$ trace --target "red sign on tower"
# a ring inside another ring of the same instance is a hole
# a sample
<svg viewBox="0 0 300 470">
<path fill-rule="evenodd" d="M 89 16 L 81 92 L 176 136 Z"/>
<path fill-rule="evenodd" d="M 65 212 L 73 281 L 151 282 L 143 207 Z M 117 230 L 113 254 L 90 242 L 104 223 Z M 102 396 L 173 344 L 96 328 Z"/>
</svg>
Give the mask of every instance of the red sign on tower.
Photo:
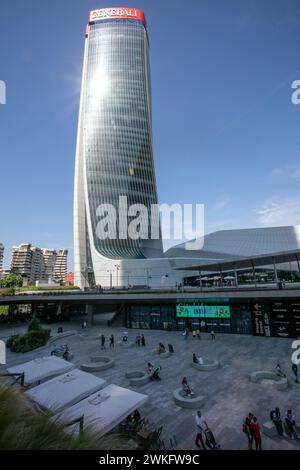
<svg viewBox="0 0 300 470">
<path fill-rule="evenodd" d="M 122 7 L 116 7 L 112 8 L 107 8 L 90 11 L 89 20 L 90 22 L 93 21 L 116 18 L 131 19 L 142 21 L 146 20 L 145 19 L 144 13 L 141 9 Z"/>
</svg>

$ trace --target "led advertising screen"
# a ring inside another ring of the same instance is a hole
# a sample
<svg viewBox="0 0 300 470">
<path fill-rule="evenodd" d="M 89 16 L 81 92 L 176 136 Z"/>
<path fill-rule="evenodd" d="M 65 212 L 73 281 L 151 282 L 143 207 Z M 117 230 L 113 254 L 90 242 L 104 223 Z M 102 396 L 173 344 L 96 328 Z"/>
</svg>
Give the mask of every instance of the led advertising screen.
<svg viewBox="0 0 300 470">
<path fill-rule="evenodd" d="M 189 318 L 230 318 L 230 306 L 214 306 L 208 305 L 210 306 L 188 305 L 176 305 L 176 315 L 179 319 L 180 317 Z"/>
</svg>

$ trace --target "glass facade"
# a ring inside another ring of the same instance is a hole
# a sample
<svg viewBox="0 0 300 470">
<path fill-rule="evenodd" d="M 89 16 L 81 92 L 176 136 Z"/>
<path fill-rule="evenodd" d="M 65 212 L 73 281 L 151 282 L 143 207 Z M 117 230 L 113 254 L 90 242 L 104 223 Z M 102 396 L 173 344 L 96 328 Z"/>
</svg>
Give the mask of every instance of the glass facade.
<svg viewBox="0 0 300 470">
<path fill-rule="evenodd" d="M 90 242 L 101 256 L 112 259 L 135 259 L 149 257 L 158 257 L 162 252 L 161 239 L 150 240 L 150 228 L 141 238 L 135 239 L 119 237 L 119 230 L 125 229 L 130 222 L 127 218 L 127 209 L 119 210 L 119 196 L 126 196 L 128 206 L 135 204 L 144 204 L 150 213 L 151 204 L 158 204 L 152 149 L 150 78 L 148 37 L 144 22 L 127 19 L 110 19 L 90 23 L 89 27 L 83 103 L 83 155 L 86 179 L 87 213 L 90 222 L 91 232 L 89 236 Z M 117 209 L 116 226 L 117 236 L 100 239 L 97 232 L 100 215 L 97 211 L 100 204 L 110 204 Z M 132 218 L 140 214 L 136 213 Z"/>
</svg>

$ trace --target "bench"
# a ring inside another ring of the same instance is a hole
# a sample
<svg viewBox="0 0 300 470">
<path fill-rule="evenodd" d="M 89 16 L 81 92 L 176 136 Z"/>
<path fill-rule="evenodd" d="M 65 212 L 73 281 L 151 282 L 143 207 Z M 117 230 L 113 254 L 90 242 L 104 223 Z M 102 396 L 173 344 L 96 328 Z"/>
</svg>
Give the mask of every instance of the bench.
<svg viewBox="0 0 300 470">
<path fill-rule="evenodd" d="M 125 377 L 128 378 L 131 385 L 143 385 L 149 382 L 149 375 L 145 372 L 137 370 L 133 370 L 135 371 L 128 371 L 125 373 Z"/>
<path fill-rule="evenodd" d="M 250 374 L 250 378 L 251 382 L 256 383 L 260 381 L 265 379 L 270 380 L 272 381 L 277 390 L 286 390 L 288 387 L 288 381 L 286 377 L 279 377 L 275 372 L 271 371 L 257 371 Z"/>
<path fill-rule="evenodd" d="M 91 363 L 87 364 L 82 364 L 80 365 L 80 369 L 87 372 L 95 372 L 102 371 L 108 369 L 114 365 L 114 359 L 107 356 L 94 356 L 90 358 Z"/>
<path fill-rule="evenodd" d="M 159 354 L 158 349 L 158 348 L 152 350 L 152 354 L 156 354 L 161 358 L 167 358 L 171 356 L 171 352 L 168 350 L 167 350 L 164 352 Z"/>
<path fill-rule="evenodd" d="M 127 342 L 122 341 L 118 341 L 117 344 L 123 347 L 131 347 L 135 346 L 135 343 L 134 343 L 130 341 L 125 341 Z"/>
<path fill-rule="evenodd" d="M 278 433 L 275 425 L 271 420 L 264 423 L 263 422 L 262 429 L 263 433 L 269 437 L 274 437 L 278 436 Z M 300 427 L 300 423 L 297 423 L 296 421 L 296 430 L 299 431 Z M 286 426 L 283 418 L 283 429 L 286 434 Z"/>
<path fill-rule="evenodd" d="M 182 388 L 177 388 L 173 393 L 173 397 L 175 404 L 183 408 L 193 409 L 202 407 L 206 399 L 206 397 L 197 395 L 187 396 L 183 395 L 183 393 Z"/>
<path fill-rule="evenodd" d="M 216 369 L 219 368 L 220 364 L 219 361 L 215 360 L 211 361 L 213 362 L 203 363 L 204 364 L 196 363 L 192 362 L 192 366 L 196 369 L 202 371 L 211 371 Z"/>
</svg>

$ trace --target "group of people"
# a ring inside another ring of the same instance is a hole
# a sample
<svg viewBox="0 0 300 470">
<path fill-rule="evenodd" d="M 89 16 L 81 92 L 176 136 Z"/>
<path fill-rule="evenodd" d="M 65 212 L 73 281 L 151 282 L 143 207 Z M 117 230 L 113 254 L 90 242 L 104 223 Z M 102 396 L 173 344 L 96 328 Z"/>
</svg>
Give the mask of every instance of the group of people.
<svg viewBox="0 0 300 470">
<path fill-rule="evenodd" d="M 155 380 L 161 381 L 160 375 L 160 372 L 162 368 L 160 365 L 156 366 L 154 366 L 154 364 L 150 362 L 148 362 L 147 367 L 147 372 L 149 376 L 150 380 L 154 381 Z"/>
<path fill-rule="evenodd" d="M 70 352 L 69 348 L 67 344 L 59 346 L 55 344 L 54 344 L 51 350 L 51 356 L 55 356 L 60 355 L 63 359 L 68 361 L 70 358 Z"/>
<path fill-rule="evenodd" d="M 200 340 L 201 338 L 201 333 L 199 329 L 192 331 L 192 335 L 194 339 L 197 338 Z M 190 329 L 187 327 L 186 327 L 183 333 L 183 336 L 185 340 L 187 340 L 189 335 Z M 214 340 L 216 339 L 216 336 L 214 330 L 211 330 L 210 335 L 211 333 L 211 339 Z"/>
<path fill-rule="evenodd" d="M 246 434 L 248 443 L 248 448 L 249 450 L 253 450 L 253 442 L 255 442 L 255 446 L 256 450 L 262 450 L 262 441 L 261 434 L 260 425 L 257 419 L 258 418 L 253 415 L 253 413 L 249 413 L 247 417 L 245 419 L 243 423 L 243 432 Z"/>
<path fill-rule="evenodd" d="M 166 348 L 164 344 L 160 342 L 158 346 L 158 354 L 161 354 L 166 352 Z M 168 344 L 167 347 L 168 345 L 168 350 L 170 353 L 174 353 L 174 348 L 172 344 Z"/>
<path fill-rule="evenodd" d="M 284 421 L 285 426 L 285 430 L 284 431 L 283 421 L 281 415 L 280 409 L 277 407 L 271 411 L 270 414 L 270 418 L 271 420 L 274 424 L 276 428 L 278 435 L 282 437 L 283 436 L 287 436 L 293 438 L 300 438 L 300 437 L 297 432 L 295 418 L 294 419 L 293 411 L 290 409 L 286 411 Z"/>
<path fill-rule="evenodd" d="M 139 333 L 136 338 L 136 342 L 137 346 L 146 346 L 146 344 L 144 334 L 140 335 Z"/>
<path fill-rule="evenodd" d="M 286 376 L 287 375 L 283 372 L 281 367 L 279 363 L 278 363 L 275 369 L 276 373 L 276 375 L 280 378 L 285 378 Z M 292 371 L 295 377 L 295 383 L 299 383 L 298 378 L 298 366 L 296 363 L 292 363 Z"/>
<path fill-rule="evenodd" d="M 106 338 L 104 334 L 102 333 L 100 336 L 101 346 L 101 350 L 106 349 L 105 345 L 106 341 Z M 114 336 L 112 333 L 109 338 L 109 345 L 110 349 L 114 349 L 115 339 L 114 341 Z"/>
</svg>

